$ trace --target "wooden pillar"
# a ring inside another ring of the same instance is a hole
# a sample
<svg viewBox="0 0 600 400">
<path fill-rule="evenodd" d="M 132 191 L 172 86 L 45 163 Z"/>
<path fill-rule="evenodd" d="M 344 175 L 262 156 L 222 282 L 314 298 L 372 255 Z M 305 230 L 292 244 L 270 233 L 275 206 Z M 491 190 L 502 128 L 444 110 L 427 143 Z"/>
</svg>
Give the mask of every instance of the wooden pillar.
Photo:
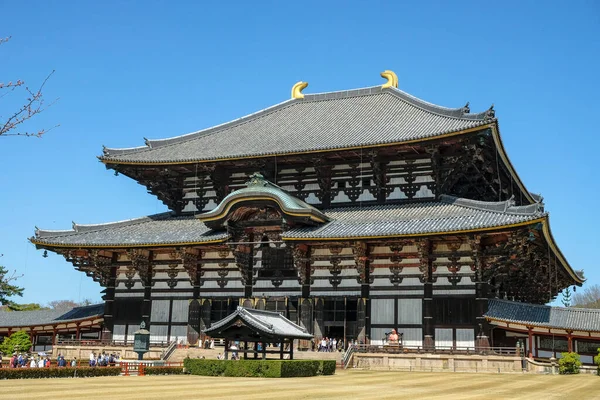
<svg viewBox="0 0 600 400">
<path fill-rule="evenodd" d="M 423 276 L 424 289 L 423 306 L 423 348 L 426 350 L 435 348 L 434 308 L 433 303 L 433 257 L 431 256 L 432 246 L 430 239 L 425 239 L 420 242 L 416 243 L 419 250 L 419 256 L 421 265 L 419 267 Z"/>
<path fill-rule="evenodd" d="M 262 347 L 262 359 L 265 360 L 266 358 L 266 351 L 267 343 L 265 342 L 263 342 Z"/>
<path fill-rule="evenodd" d="M 116 279 L 118 267 L 115 266 L 118 260 L 118 252 L 113 252 L 111 263 L 112 263 L 109 271 L 109 275 L 105 291 L 103 298 L 105 302 L 101 338 L 104 341 L 112 341 L 112 339 L 114 328 L 114 311 L 115 309 L 114 304 L 116 283 Z M 79 339 L 79 325 L 77 329 L 76 339 Z"/>
<path fill-rule="evenodd" d="M 254 346 L 253 353 L 254 359 L 257 359 L 258 357 L 258 342 L 254 342 Z"/>
<path fill-rule="evenodd" d="M 248 359 L 247 355 L 248 343 L 247 341 L 244 341 L 244 359 L 246 360 Z"/>
<path fill-rule="evenodd" d="M 533 352 L 532 354 L 533 348 L 533 329 L 532 327 L 528 327 L 528 348 L 529 346 L 528 356 L 529 358 L 533 358 Z"/>
<path fill-rule="evenodd" d="M 228 358 L 229 343 L 229 339 L 225 338 L 225 342 L 224 359 L 227 360 Z"/>
<path fill-rule="evenodd" d="M 279 344 L 280 348 L 280 360 L 283 360 L 284 356 L 284 339 L 282 339 Z"/>
<path fill-rule="evenodd" d="M 147 330 L 150 330 L 150 324 L 152 303 L 151 296 L 152 283 L 153 255 L 154 255 L 152 251 L 149 252 L 147 270 L 147 274 L 146 278 L 142 280 L 144 287 L 144 293 L 142 309 L 142 320 L 145 322 Z"/>
<path fill-rule="evenodd" d="M 77 323 L 76 325 L 76 329 L 75 340 L 80 340 L 81 334 L 81 330 L 80 323 Z M 101 338 L 104 339 L 104 337 Z"/>
<path fill-rule="evenodd" d="M 56 345 L 57 331 L 57 329 L 54 325 L 53 327 L 52 344 L 53 346 Z"/>
<path fill-rule="evenodd" d="M 568 348 L 568 352 L 573 352 L 572 332 L 573 331 L 567 331 Z"/>
<path fill-rule="evenodd" d="M 294 341 L 292 338 L 290 346 L 290 360 L 293 360 L 294 346 Z"/>
</svg>

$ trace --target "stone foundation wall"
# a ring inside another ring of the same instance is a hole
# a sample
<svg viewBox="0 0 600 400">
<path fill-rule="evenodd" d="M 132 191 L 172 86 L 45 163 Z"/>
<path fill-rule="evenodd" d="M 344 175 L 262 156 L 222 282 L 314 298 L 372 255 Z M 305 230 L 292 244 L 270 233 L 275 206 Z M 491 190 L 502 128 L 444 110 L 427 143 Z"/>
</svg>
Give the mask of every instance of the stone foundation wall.
<svg viewBox="0 0 600 400">
<path fill-rule="evenodd" d="M 52 358 L 55 359 L 60 353 L 64 356 L 66 360 L 72 360 L 74 356 L 79 360 L 89 360 L 90 351 L 97 354 L 102 353 L 119 355 L 120 359 L 130 359 L 137 360 L 138 356 L 132 349 L 131 347 L 107 346 L 77 346 L 55 345 L 52 350 Z M 149 351 L 144 354 L 144 359 L 160 359 L 162 354 L 165 349 L 163 348 L 155 348 L 151 347 Z"/>
<path fill-rule="evenodd" d="M 507 356 L 458 355 L 444 354 L 388 354 L 366 353 L 354 353 L 352 364 L 354 368 L 416 371 L 449 372 L 478 372 L 501 373 L 523 373 L 521 357 Z"/>
</svg>

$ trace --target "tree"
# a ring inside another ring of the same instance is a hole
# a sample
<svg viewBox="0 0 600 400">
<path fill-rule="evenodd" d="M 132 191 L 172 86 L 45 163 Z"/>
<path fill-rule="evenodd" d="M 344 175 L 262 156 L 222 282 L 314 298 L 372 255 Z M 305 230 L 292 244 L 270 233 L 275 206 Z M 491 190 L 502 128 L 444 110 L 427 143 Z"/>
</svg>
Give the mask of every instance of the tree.
<svg viewBox="0 0 600 400">
<path fill-rule="evenodd" d="M 580 354 L 573 352 L 562 352 L 559 361 L 559 374 L 579 374 L 579 371 L 582 364 L 580 360 Z"/>
<path fill-rule="evenodd" d="M 591 285 L 586 288 L 581 292 L 576 292 L 573 296 L 573 307 L 592 308 L 600 309 L 600 285 L 596 284 L 595 285 Z"/>
<path fill-rule="evenodd" d="M 564 307 L 570 307 L 571 305 L 571 300 L 572 294 L 569 286 L 563 292 L 561 301 Z"/>
<path fill-rule="evenodd" d="M 69 310 L 75 307 L 77 307 L 83 305 L 72 300 L 56 300 L 54 301 L 50 301 L 48 304 L 49 307 L 55 310 Z"/>
<path fill-rule="evenodd" d="M 55 71 L 47 75 L 38 89 L 30 89 L 23 80 L 19 79 L 5 83 L 0 80 L 0 99 L 2 99 L 10 93 L 22 96 L 23 100 L 17 100 L 10 106 L 11 110 L 6 110 L 0 109 L 0 136 L 17 136 L 40 137 L 53 128 L 47 129 L 42 129 L 34 131 L 20 130 L 21 125 L 43 111 L 54 103 L 46 104 L 42 92 L 46 83 Z M 0 45 L 4 44 L 10 40 L 10 36 L 6 38 L 0 38 Z"/>
<path fill-rule="evenodd" d="M 14 281 L 18 278 L 15 271 L 11 273 L 4 267 L 0 265 L 0 306 L 6 305 L 10 307 L 14 305 L 15 303 L 8 299 L 11 297 L 16 296 L 22 296 L 24 289 L 10 283 Z"/>
<path fill-rule="evenodd" d="M 42 307 L 40 304 L 36 303 L 28 303 L 22 304 L 15 303 L 6 306 L 2 306 L 0 309 L 4 311 L 28 311 L 45 310 L 49 309 L 46 307 Z"/>
<path fill-rule="evenodd" d="M 14 352 L 28 352 L 32 345 L 29 334 L 25 331 L 20 330 L 14 333 L 9 337 L 5 337 L 4 340 L 0 346 L 0 350 L 5 354 L 11 354 Z"/>
</svg>

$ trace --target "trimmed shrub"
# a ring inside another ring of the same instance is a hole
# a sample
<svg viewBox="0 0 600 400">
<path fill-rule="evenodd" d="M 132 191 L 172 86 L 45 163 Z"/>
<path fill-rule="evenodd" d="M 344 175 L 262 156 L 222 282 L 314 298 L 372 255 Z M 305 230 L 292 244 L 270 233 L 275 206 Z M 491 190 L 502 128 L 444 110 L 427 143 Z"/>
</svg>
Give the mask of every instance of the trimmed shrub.
<svg viewBox="0 0 600 400">
<path fill-rule="evenodd" d="M 187 372 L 194 375 L 213 376 L 246 377 L 266 377 L 270 378 L 287 377 L 300 377 L 321 375 L 331 375 L 335 373 L 336 364 L 334 360 L 220 360 L 190 359 L 188 358 L 184 360 L 184 366 Z"/>
<path fill-rule="evenodd" d="M 280 360 L 273 360 L 274 362 L 263 360 L 227 360 L 224 373 L 224 376 L 235 377 L 267 377 L 271 378 L 282 377 L 283 368 Z"/>
<path fill-rule="evenodd" d="M 322 360 L 320 366 L 320 374 L 325 375 L 333 375 L 335 374 L 337 363 L 336 365 L 336 360 Z"/>
<path fill-rule="evenodd" d="M 108 376 L 117 376 L 121 374 L 121 367 L 87 367 L 71 368 L 67 367 L 65 368 L 4 368 L 0 369 L 0 379 L 23 379 L 46 378 L 60 378 L 83 377 Z"/>
<path fill-rule="evenodd" d="M 221 360 L 195 359 L 186 358 L 184 361 L 184 365 L 186 372 L 194 375 L 211 376 L 223 376 L 225 371 L 225 361 Z"/>
<path fill-rule="evenodd" d="M 582 365 L 579 354 L 574 352 L 564 352 L 560 354 L 562 357 L 558 360 L 559 366 L 559 374 L 579 374 L 579 369 Z"/>
<path fill-rule="evenodd" d="M 281 368 L 281 377 L 297 377 L 312 376 L 316 376 L 319 372 L 322 361 L 316 360 L 291 360 L 287 361 L 283 361 Z"/>
<path fill-rule="evenodd" d="M 184 374 L 184 370 L 183 367 L 167 366 L 145 366 L 144 369 L 144 375 L 167 375 L 180 374 Z"/>
</svg>

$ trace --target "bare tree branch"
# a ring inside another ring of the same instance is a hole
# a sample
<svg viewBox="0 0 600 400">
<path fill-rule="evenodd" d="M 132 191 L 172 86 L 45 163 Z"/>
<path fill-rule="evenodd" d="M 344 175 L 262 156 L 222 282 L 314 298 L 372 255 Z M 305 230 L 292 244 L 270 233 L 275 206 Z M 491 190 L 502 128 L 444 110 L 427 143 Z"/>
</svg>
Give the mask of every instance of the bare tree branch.
<svg viewBox="0 0 600 400">
<path fill-rule="evenodd" d="M 42 129 L 36 132 L 24 131 L 17 131 L 17 127 L 54 104 L 59 99 L 57 99 L 46 105 L 43 96 L 43 89 L 49 78 L 55 73 L 54 69 L 44 80 L 37 90 L 31 90 L 22 80 L 12 81 L 5 83 L 0 82 L 0 90 L 5 92 L 0 94 L 0 99 L 4 97 L 9 93 L 14 92 L 18 89 L 26 92 L 27 97 L 23 105 L 16 110 L 10 117 L 3 122 L 2 116 L 0 116 L 0 136 L 15 136 L 38 137 L 59 126 L 59 124 L 49 129 Z M 6 38 L 0 38 L 0 45 L 10 40 L 10 36 Z"/>
</svg>

